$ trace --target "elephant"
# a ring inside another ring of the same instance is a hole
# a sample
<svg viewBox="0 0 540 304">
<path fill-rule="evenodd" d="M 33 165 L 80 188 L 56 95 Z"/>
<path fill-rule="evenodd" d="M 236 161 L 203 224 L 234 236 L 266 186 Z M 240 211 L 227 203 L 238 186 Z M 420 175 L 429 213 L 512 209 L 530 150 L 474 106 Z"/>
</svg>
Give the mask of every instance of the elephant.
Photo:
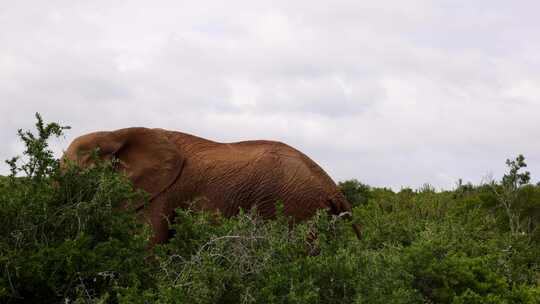
<svg viewBox="0 0 540 304">
<path fill-rule="evenodd" d="M 303 153 L 286 144 L 277 141 L 255 140 L 227 143 L 216 142 L 181 132 L 152 128 L 134 127 L 110 131 L 103 131 L 86 134 L 74 139 L 64 153 L 61 162 L 65 165 L 68 160 L 83 167 L 92 166 L 93 160 L 89 152 L 98 150 L 98 158 L 105 160 L 116 159 L 116 170 L 124 173 L 136 188 L 144 190 L 150 194 L 150 200 L 136 208 L 141 216 L 152 228 L 151 244 L 158 244 L 166 242 L 170 236 L 168 224 L 174 217 L 176 208 L 190 208 L 190 202 L 196 201 L 196 210 L 203 211 L 218 212 L 227 217 L 236 215 L 240 209 L 249 210 L 254 207 L 263 218 L 271 218 L 275 216 L 276 201 L 281 201 L 283 205 L 283 213 L 296 223 L 310 218 L 320 209 L 327 209 L 330 213 L 351 219 L 351 206 L 339 189 L 326 172 Z M 354 231 L 360 239 L 360 226 L 353 224 Z"/>
</svg>

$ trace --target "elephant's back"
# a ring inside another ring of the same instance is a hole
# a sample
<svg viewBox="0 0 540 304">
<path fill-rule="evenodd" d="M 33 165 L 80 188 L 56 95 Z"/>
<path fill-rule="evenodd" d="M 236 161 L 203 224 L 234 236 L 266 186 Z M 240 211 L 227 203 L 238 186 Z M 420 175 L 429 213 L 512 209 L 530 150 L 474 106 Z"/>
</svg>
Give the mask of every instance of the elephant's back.
<svg viewBox="0 0 540 304">
<path fill-rule="evenodd" d="M 258 156 L 256 162 L 256 168 L 264 178 L 267 189 L 271 188 L 270 192 L 274 194 L 272 204 L 277 199 L 283 201 L 287 213 L 294 215 L 297 220 L 301 220 L 311 217 L 319 209 L 328 209 L 333 213 L 337 214 L 351 210 L 350 205 L 329 175 L 314 161 L 302 152 L 282 142 L 261 140 L 236 143 L 237 146 L 247 150 L 258 150 Z M 264 190 L 260 192 L 270 196 Z M 268 206 L 269 210 L 274 206 Z"/>
<path fill-rule="evenodd" d="M 329 188 L 328 190 L 334 191 L 336 189 L 336 185 L 329 175 L 313 160 L 304 153 L 285 143 L 277 141 L 258 140 L 237 143 L 249 150 L 258 147 L 259 155 L 263 156 L 266 155 L 278 162 L 285 172 L 291 174 L 296 171 L 301 170 L 304 175 L 312 177 L 312 180 L 320 184 Z"/>
<path fill-rule="evenodd" d="M 339 214 L 344 211 L 350 211 L 350 207 L 332 179 L 317 163 L 300 151 L 282 142 L 265 140 L 251 140 L 232 143 L 219 143 L 200 151 L 196 156 L 196 162 L 201 169 L 196 171 L 204 173 L 199 175 L 202 180 L 198 192 L 200 197 L 208 198 L 208 204 L 221 211 L 224 215 L 229 216 L 236 214 L 239 207 L 246 209 L 256 206 L 259 212 L 264 216 L 273 217 L 277 200 L 283 202 L 286 214 L 293 216 L 296 220 L 301 221 L 312 216 L 320 209 L 328 209 L 333 213 Z"/>
</svg>

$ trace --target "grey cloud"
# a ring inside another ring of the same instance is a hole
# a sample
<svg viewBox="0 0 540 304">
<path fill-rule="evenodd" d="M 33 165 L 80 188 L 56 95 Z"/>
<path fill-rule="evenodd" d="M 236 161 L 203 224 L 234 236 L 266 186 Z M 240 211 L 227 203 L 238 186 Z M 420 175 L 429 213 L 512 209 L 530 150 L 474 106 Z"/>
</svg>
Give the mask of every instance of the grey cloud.
<svg viewBox="0 0 540 304">
<path fill-rule="evenodd" d="M 445 1 L 383 1 L 369 2 L 341 0 L 331 2 L 302 0 L 262 2 L 244 1 L 199 1 L 195 3 L 164 1 L 150 6 L 144 1 L 123 2 L 93 1 L 18 2 L 6 5 L 0 13 L 0 33 L 0 111 L 3 118 L 0 122 L 1 160 L 21 152 L 15 134 L 17 128 L 31 128 L 34 112 L 41 112 L 45 118 L 73 126 L 67 137 L 53 143 L 58 154 L 73 137 L 89 131 L 120 128 L 135 125 L 176 129 L 222 141 L 234 141 L 253 138 L 267 138 L 285 141 L 301 149 L 321 163 L 335 179 L 355 178 L 378 186 L 418 186 L 427 181 L 439 187 L 451 187 L 457 178 L 476 181 L 490 171 L 500 176 L 506 158 L 522 153 L 528 157 L 531 173 L 540 172 L 537 115 L 540 111 L 540 89 L 538 26 L 536 2 L 478 1 L 466 5 Z M 0 175 L 7 171 L 6 165 L 0 165 Z"/>
</svg>

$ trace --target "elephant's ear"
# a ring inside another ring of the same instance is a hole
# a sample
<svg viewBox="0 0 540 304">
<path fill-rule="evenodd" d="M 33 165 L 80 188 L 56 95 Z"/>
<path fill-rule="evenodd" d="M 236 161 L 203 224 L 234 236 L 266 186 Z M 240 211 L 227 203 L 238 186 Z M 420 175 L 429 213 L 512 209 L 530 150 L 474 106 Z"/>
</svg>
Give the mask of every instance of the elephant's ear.
<svg viewBox="0 0 540 304">
<path fill-rule="evenodd" d="M 150 194 L 152 199 L 162 192 L 169 188 L 179 177 L 183 168 L 185 160 L 175 145 L 168 139 L 163 130 L 150 129 L 144 128 L 129 128 L 110 132 L 106 137 L 111 140 L 101 142 L 100 149 L 104 154 L 114 156 L 119 162 L 118 169 L 126 174 L 136 187 L 144 190 Z"/>
</svg>

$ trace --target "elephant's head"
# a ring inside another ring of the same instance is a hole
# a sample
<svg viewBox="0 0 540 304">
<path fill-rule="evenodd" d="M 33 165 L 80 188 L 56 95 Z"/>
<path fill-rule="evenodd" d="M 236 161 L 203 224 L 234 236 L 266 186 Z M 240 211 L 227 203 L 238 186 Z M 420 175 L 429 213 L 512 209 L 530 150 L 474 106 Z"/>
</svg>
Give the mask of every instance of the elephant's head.
<svg viewBox="0 0 540 304">
<path fill-rule="evenodd" d="M 173 143 L 169 141 L 164 130 L 141 128 L 128 128 L 109 132 L 95 132 L 76 138 L 68 148 L 61 160 L 61 166 L 65 167 L 67 160 L 71 161 L 83 167 L 93 166 L 94 159 L 91 155 L 93 151 L 97 151 L 98 157 L 103 160 L 117 159 L 117 169 L 125 174 L 133 183 L 135 187 L 142 189 L 149 193 L 152 199 L 172 185 L 179 177 L 184 164 L 184 158 Z"/>
</svg>

